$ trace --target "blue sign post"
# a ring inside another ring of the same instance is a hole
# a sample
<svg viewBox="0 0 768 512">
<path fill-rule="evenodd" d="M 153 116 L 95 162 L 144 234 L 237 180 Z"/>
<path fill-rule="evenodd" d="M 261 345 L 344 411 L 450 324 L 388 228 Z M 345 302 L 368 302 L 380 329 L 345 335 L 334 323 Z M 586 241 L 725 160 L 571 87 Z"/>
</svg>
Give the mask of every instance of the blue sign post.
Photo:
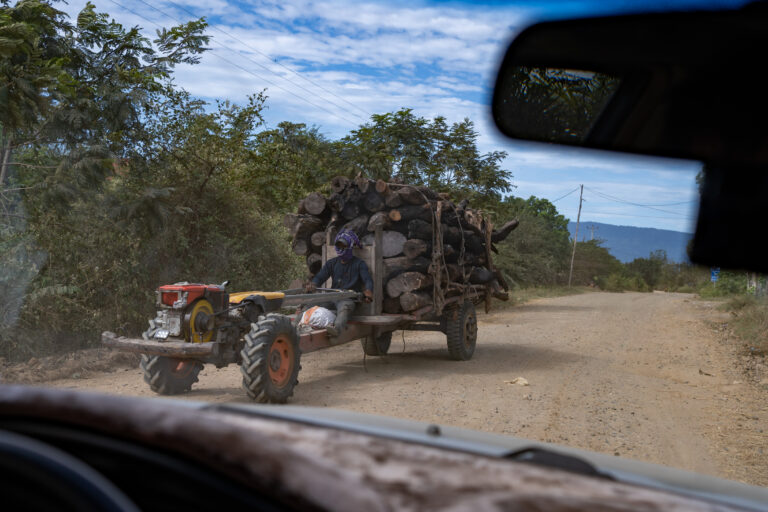
<svg viewBox="0 0 768 512">
<path fill-rule="evenodd" d="M 719 277 L 720 269 L 719 267 L 715 267 L 711 268 L 711 282 L 715 283 L 717 282 Z"/>
</svg>

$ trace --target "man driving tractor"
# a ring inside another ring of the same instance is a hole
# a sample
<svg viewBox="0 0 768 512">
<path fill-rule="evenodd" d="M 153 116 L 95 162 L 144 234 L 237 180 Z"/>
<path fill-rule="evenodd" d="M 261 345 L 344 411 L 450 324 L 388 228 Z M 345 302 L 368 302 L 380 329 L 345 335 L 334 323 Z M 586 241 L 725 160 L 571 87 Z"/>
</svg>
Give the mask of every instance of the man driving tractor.
<svg viewBox="0 0 768 512">
<path fill-rule="evenodd" d="M 373 283 L 368 267 L 364 261 L 354 256 L 353 249 L 361 246 L 359 239 L 353 231 L 340 231 L 336 237 L 334 243 L 337 257 L 328 260 L 322 268 L 307 285 L 307 291 L 312 292 L 329 278 L 332 278 L 332 288 L 347 290 L 362 291 L 367 301 L 373 300 Z M 337 337 L 345 329 L 350 313 L 355 309 L 355 301 L 350 299 L 335 301 L 336 317 L 334 325 L 326 327 L 328 334 L 333 337 Z"/>
</svg>

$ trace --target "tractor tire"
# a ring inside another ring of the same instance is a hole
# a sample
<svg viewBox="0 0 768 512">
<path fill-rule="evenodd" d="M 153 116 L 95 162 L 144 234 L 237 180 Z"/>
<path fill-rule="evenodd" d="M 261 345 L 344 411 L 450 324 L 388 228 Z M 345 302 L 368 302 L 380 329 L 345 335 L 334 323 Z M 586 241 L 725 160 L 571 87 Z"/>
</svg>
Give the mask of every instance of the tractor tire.
<svg viewBox="0 0 768 512">
<path fill-rule="evenodd" d="M 461 306 L 449 309 L 444 312 L 445 320 L 447 344 L 449 356 L 452 360 L 465 361 L 471 359 L 475 349 L 477 338 L 477 319 L 474 305 L 469 301 L 464 301 Z"/>
<path fill-rule="evenodd" d="M 373 337 L 365 337 L 360 340 L 365 355 L 370 356 L 381 356 L 386 355 L 391 345 L 392 331 L 388 331 L 375 338 Z"/>
<path fill-rule="evenodd" d="M 249 397 L 258 403 L 284 403 L 293 395 L 293 391 L 298 382 L 297 378 L 300 368 L 300 351 L 296 332 L 289 318 L 283 315 L 271 313 L 257 323 L 251 323 L 252 329 L 245 337 L 245 343 L 241 353 L 242 360 L 241 371 L 243 378 L 242 385 Z"/>
<path fill-rule="evenodd" d="M 175 395 L 188 392 L 194 383 L 198 381 L 198 375 L 203 366 L 200 362 L 188 359 L 179 359 L 160 356 L 151 356 L 144 354 L 141 358 L 140 367 L 144 374 L 144 379 L 153 391 L 162 395 Z"/>
</svg>

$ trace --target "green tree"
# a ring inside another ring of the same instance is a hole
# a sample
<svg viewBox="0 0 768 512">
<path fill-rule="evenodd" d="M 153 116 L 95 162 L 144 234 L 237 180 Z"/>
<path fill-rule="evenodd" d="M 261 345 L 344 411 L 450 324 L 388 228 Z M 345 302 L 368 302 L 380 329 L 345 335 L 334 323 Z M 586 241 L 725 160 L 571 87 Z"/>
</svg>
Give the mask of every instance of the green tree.
<svg viewBox="0 0 768 512">
<path fill-rule="evenodd" d="M 362 126 L 343 139 L 339 148 L 340 156 L 347 164 L 346 173 L 351 175 L 361 172 L 366 176 L 388 180 L 400 180 L 405 183 L 427 185 L 439 191 L 451 193 L 458 197 L 468 197 L 477 207 L 500 201 L 503 194 L 511 190 L 511 172 L 501 168 L 501 163 L 507 154 L 501 150 L 482 154 L 477 149 L 477 133 L 472 122 L 468 119 L 449 125 L 443 117 L 437 117 L 432 120 L 414 115 L 411 109 L 402 109 L 396 112 L 372 116 L 372 122 Z"/>
</svg>

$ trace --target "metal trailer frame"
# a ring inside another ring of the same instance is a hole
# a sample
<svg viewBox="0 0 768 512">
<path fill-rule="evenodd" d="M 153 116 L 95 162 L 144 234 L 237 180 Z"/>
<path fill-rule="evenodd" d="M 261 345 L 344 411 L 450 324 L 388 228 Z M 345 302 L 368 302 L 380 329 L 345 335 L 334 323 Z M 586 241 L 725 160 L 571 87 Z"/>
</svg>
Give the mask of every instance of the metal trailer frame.
<svg viewBox="0 0 768 512">
<path fill-rule="evenodd" d="M 321 288 L 318 293 L 305 294 L 303 289 L 284 290 L 285 296 L 282 307 L 287 308 L 296 307 L 296 312 L 288 316 L 296 329 L 300 352 L 304 354 L 369 337 L 376 339 L 383 334 L 397 330 L 431 331 L 446 332 L 447 319 L 443 310 L 456 311 L 455 306 L 467 301 L 477 304 L 485 300 L 487 310 L 490 300 L 488 291 L 483 288 L 466 287 L 460 295 L 440 298 L 440 305 L 430 305 L 409 313 L 389 314 L 382 312 L 384 293 L 384 268 L 382 250 L 382 231 L 378 228 L 374 234 L 374 245 L 355 249 L 355 255 L 364 260 L 369 267 L 374 282 L 373 299 L 370 303 L 359 303 L 346 328 L 337 338 L 331 338 L 325 329 L 314 329 L 307 332 L 299 332 L 299 321 L 303 312 L 310 306 L 352 298 L 360 299 L 361 293 Z M 195 343 L 178 340 L 162 341 L 123 337 L 107 331 L 102 334 L 102 345 L 123 351 L 181 359 L 194 359 L 204 363 L 213 363 L 221 360 L 225 350 L 232 349 L 219 341 Z M 332 241 L 328 238 L 322 252 L 324 264 L 333 249 Z M 433 264 L 437 265 L 437 272 L 443 272 L 439 260 L 433 257 Z"/>
</svg>

